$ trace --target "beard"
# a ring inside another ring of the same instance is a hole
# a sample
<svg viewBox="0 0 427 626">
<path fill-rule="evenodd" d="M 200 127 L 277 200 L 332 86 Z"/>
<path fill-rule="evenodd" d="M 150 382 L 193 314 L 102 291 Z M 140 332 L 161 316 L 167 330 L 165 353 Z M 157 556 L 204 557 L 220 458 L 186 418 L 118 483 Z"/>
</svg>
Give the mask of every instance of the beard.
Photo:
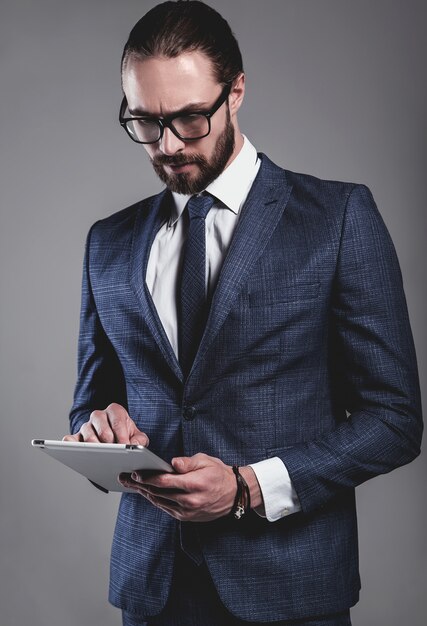
<svg viewBox="0 0 427 626">
<path fill-rule="evenodd" d="M 163 155 L 159 155 L 151 159 L 153 167 L 156 173 L 161 180 L 170 190 L 181 194 L 192 195 L 200 193 L 221 174 L 224 169 L 234 150 L 235 144 L 234 128 L 231 122 L 229 110 L 227 106 L 227 112 L 226 125 L 224 129 L 217 139 L 212 158 L 209 160 L 201 154 L 186 154 L 178 153 L 173 156 Z M 199 173 L 195 177 L 191 177 L 188 172 L 171 174 L 165 172 L 164 165 L 173 165 L 177 166 L 186 164 L 187 163 L 194 163 L 198 165 Z"/>
</svg>

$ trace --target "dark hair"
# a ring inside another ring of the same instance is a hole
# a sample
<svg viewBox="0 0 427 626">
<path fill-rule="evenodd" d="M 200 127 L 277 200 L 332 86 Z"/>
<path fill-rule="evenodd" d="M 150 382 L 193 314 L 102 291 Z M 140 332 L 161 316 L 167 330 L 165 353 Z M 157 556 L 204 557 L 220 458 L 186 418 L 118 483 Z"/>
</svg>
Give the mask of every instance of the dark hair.
<svg viewBox="0 0 427 626">
<path fill-rule="evenodd" d="M 122 59 L 122 73 L 130 56 L 142 59 L 147 57 L 160 56 L 172 58 L 185 52 L 198 51 L 205 53 L 212 62 L 216 78 L 221 83 L 232 82 L 243 69 L 242 58 L 238 44 L 227 21 L 215 10 L 199 0 L 178 0 L 164 2 L 156 6 L 143 16 L 132 29 L 124 49 Z"/>
</svg>

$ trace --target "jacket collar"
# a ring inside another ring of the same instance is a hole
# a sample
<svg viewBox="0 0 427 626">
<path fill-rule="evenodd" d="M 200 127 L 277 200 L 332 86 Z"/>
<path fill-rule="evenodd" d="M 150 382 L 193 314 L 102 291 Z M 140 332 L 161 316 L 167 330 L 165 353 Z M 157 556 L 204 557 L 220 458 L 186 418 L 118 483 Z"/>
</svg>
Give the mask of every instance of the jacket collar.
<svg viewBox="0 0 427 626">
<path fill-rule="evenodd" d="M 261 163 L 255 148 L 249 140 L 244 135 L 244 140 L 242 148 L 235 158 L 225 170 L 204 190 L 216 198 L 220 205 L 238 215 L 246 199 L 258 172 Z M 169 224 L 170 227 L 180 218 L 191 195 L 179 194 L 172 191 L 173 202 Z M 236 180 L 240 182 L 236 186 Z"/>
</svg>

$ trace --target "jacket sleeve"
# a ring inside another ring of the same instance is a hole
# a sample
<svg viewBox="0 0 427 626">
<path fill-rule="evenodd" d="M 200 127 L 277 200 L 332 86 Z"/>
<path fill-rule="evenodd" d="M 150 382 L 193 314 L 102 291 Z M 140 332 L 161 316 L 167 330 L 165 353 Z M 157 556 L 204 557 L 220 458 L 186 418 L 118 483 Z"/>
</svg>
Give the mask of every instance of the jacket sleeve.
<svg viewBox="0 0 427 626">
<path fill-rule="evenodd" d="M 93 410 L 104 409 L 113 401 L 127 407 L 125 383 L 123 373 L 118 357 L 102 326 L 97 310 L 91 287 L 89 270 L 90 260 L 90 244 L 91 236 L 94 225 L 88 235 L 85 254 L 82 285 L 82 295 L 78 349 L 78 371 L 73 404 L 70 414 L 70 430 L 72 434 L 76 433 L 85 422 L 89 420 L 90 414 Z"/>
<path fill-rule="evenodd" d="M 421 404 L 416 359 L 399 265 L 392 242 L 370 192 L 366 187 L 359 185 L 354 187 L 347 202 L 330 313 L 330 359 L 335 394 L 340 397 L 340 404 L 346 409 L 348 417 L 333 430 L 312 441 L 307 441 L 285 451 L 281 457 L 287 468 L 304 512 L 308 512 L 324 505 L 347 489 L 352 488 L 377 475 L 386 473 L 413 460 L 419 454 L 422 434 Z"/>
</svg>

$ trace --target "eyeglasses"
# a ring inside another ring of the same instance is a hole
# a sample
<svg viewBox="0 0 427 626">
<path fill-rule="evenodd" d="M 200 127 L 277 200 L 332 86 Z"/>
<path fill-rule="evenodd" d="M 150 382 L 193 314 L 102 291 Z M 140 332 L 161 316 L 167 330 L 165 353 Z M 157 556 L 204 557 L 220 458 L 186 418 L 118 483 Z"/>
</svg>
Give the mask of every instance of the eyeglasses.
<svg viewBox="0 0 427 626">
<path fill-rule="evenodd" d="M 231 90 L 231 83 L 227 83 L 223 89 L 219 97 L 216 101 L 211 109 L 207 111 L 198 111 L 167 116 L 161 118 L 157 118 L 150 116 L 130 116 L 126 97 L 124 97 L 120 108 L 119 121 L 122 126 L 133 141 L 143 144 L 152 144 L 160 141 L 164 133 L 164 129 L 168 128 L 173 132 L 175 136 L 184 141 L 194 141 L 206 137 L 211 132 L 211 118 L 227 99 Z"/>
</svg>

